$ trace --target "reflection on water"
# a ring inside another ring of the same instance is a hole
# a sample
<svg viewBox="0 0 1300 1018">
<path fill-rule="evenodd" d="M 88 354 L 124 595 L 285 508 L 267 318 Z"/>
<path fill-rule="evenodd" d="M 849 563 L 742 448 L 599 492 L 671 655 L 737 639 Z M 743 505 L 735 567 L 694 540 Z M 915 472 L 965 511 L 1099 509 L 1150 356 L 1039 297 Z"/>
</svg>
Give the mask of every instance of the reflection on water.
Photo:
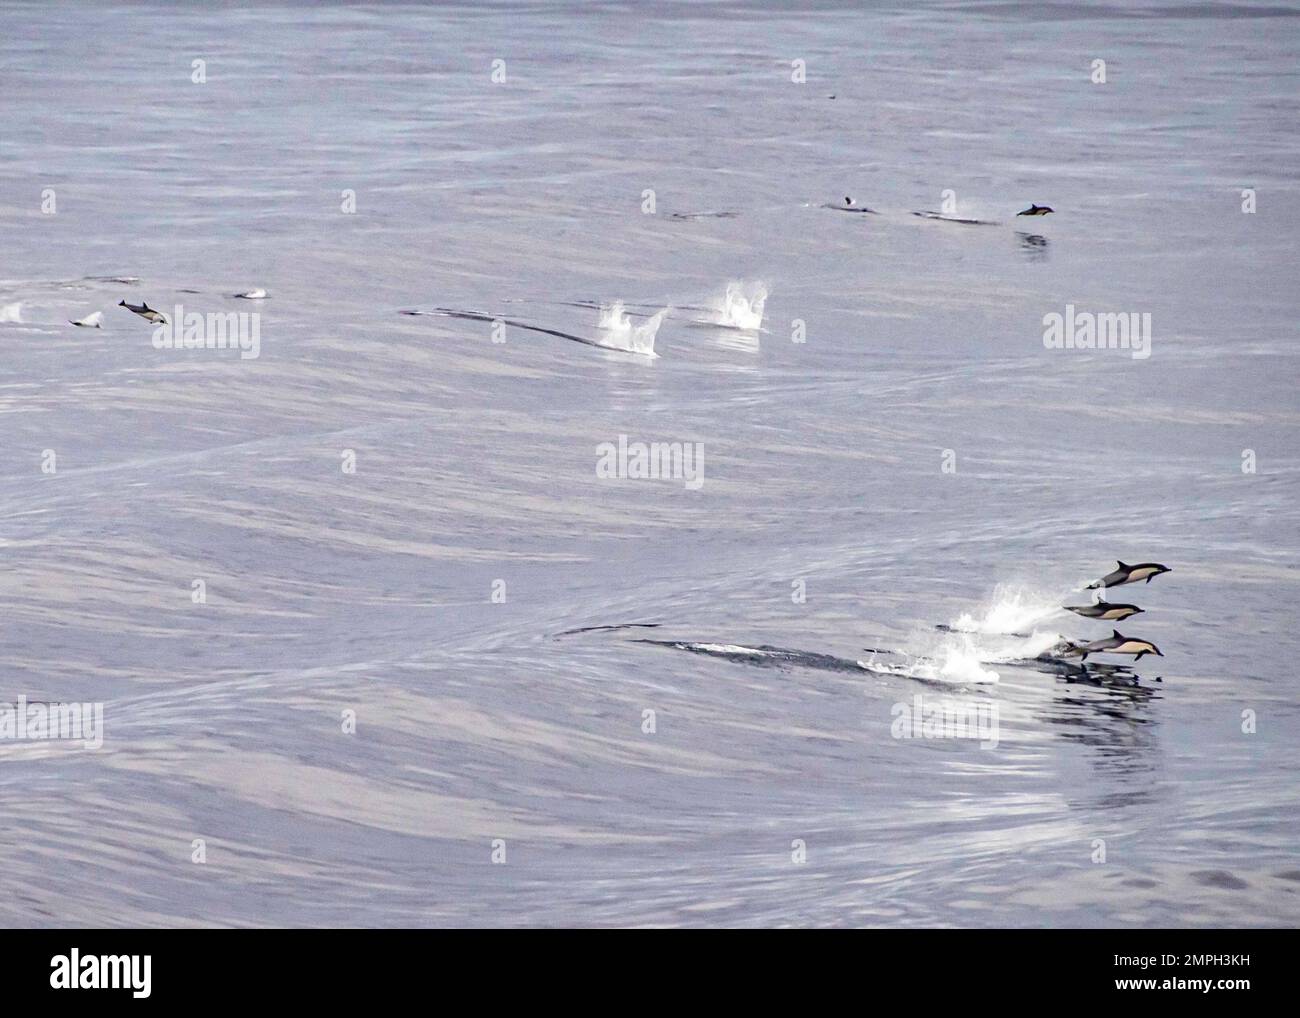
<svg viewBox="0 0 1300 1018">
<path fill-rule="evenodd" d="M 1046 261 L 1049 254 L 1049 241 L 1045 236 L 1017 231 L 1016 236 L 1018 240 L 1021 254 L 1027 261 Z"/>
</svg>

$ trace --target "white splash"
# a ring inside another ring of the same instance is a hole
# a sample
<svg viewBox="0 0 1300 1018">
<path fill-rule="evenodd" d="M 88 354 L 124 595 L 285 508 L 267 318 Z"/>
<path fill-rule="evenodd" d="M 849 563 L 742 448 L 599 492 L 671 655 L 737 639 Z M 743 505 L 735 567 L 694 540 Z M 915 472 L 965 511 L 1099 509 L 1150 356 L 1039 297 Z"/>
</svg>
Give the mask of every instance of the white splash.
<svg viewBox="0 0 1300 1018">
<path fill-rule="evenodd" d="M 71 321 L 70 324 L 80 327 L 102 328 L 103 312 L 97 311 L 79 320 Z"/>
<path fill-rule="evenodd" d="M 1023 633 L 1032 629 L 1040 622 L 1060 611 L 1061 597 L 1046 595 L 1020 587 L 999 586 L 981 609 L 982 614 L 962 613 L 951 625 L 952 629 L 965 633 L 1003 635 Z"/>
<path fill-rule="evenodd" d="M 910 678 L 959 684 L 994 683 L 999 681 L 998 672 L 982 667 L 985 662 L 969 636 L 962 634 L 949 634 L 947 638 L 938 643 L 932 652 L 916 656 L 904 655 L 909 659 L 903 664 L 879 663 L 874 657 L 869 661 L 859 662 L 862 666 L 874 671 L 884 672 Z"/>
<path fill-rule="evenodd" d="M 23 320 L 21 314 L 22 302 L 17 302 L 5 305 L 0 305 L 0 323 L 10 323 L 21 324 Z"/>
<path fill-rule="evenodd" d="M 232 295 L 237 298 L 253 300 L 261 300 L 267 298 L 267 291 L 261 287 Z"/>
<path fill-rule="evenodd" d="M 662 309 L 639 325 L 633 323 L 628 316 L 623 301 L 616 301 L 612 305 L 601 305 L 598 326 L 602 333 L 600 341 L 602 345 L 650 357 L 657 357 L 654 348 L 656 334 L 667 313 L 667 309 Z"/>
<path fill-rule="evenodd" d="M 978 652 L 979 659 L 985 663 L 1007 663 L 1030 660 L 1057 648 L 1063 638 L 1059 633 L 1052 631 L 1040 632 L 1036 630 L 1023 639 L 1005 637 L 995 642 L 982 640 Z"/>
<path fill-rule="evenodd" d="M 937 678 L 947 681 L 967 683 L 994 683 L 999 681 L 998 672 L 983 668 L 979 655 L 972 646 L 949 646 L 943 648 L 939 661 Z"/>
<path fill-rule="evenodd" d="M 761 282 L 748 283 L 739 281 L 731 281 L 727 285 L 722 301 L 717 307 L 720 325 L 745 330 L 757 330 L 761 328 L 768 291 L 765 285 Z"/>
</svg>

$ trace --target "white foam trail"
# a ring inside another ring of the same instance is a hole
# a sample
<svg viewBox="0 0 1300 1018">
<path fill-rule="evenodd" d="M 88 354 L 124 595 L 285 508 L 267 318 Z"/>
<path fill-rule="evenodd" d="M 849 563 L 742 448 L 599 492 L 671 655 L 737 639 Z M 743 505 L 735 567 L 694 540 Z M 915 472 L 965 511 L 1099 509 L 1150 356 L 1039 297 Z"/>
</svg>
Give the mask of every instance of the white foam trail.
<svg viewBox="0 0 1300 1018">
<path fill-rule="evenodd" d="M 1061 598 L 1019 586 L 1000 586 L 979 610 L 962 613 L 944 633 L 926 632 L 918 635 L 920 654 L 910 656 L 904 665 L 870 663 L 870 667 L 913 678 L 961 683 L 987 683 L 1000 681 L 998 672 L 986 666 L 1031 660 L 1057 647 L 1062 638 L 1056 631 L 1038 631 L 1036 624 L 1060 611 Z"/>
<path fill-rule="evenodd" d="M 598 326 L 602 333 L 601 345 L 651 357 L 657 357 L 654 348 L 656 334 L 667 313 L 667 309 L 662 309 L 639 325 L 634 324 L 627 315 L 623 301 L 616 301 L 612 305 L 601 305 Z"/>
<path fill-rule="evenodd" d="M 267 291 L 259 287 L 243 292 L 232 295 L 237 298 L 253 300 L 259 300 L 267 298 Z"/>
<path fill-rule="evenodd" d="M 6 323 L 21 324 L 23 320 L 21 315 L 22 305 L 22 301 L 0 306 L 0 323 Z"/>
<path fill-rule="evenodd" d="M 103 312 L 97 311 L 79 320 L 71 321 L 72 325 L 81 327 L 102 328 Z"/>
<path fill-rule="evenodd" d="M 951 644 L 940 649 L 936 656 L 919 656 L 901 664 L 879 662 L 874 658 L 858 663 L 869 670 L 935 682 L 950 682 L 956 684 L 997 683 L 999 679 L 998 672 L 984 668 L 976 654 L 955 644 Z"/>
<path fill-rule="evenodd" d="M 944 647 L 939 663 L 937 678 L 947 681 L 977 683 L 994 683 L 999 681 L 999 674 L 995 671 L 983 668 L 979 657 L 973 647 L 950 646 Z"/>
<path fill-rule="evenodd" d="M 727 285 L 722 301 L 717 307 L 719 318 L 719 324 L 729 327 L 747 330 L 757 330 L 761 328 L 768 291 L 762 282 L 749 283 L 740 281 L 731 281 Z"/>
<path fill-rule="evenodd" d="M 1033 659 L 1055 648 L 1062 641 L 1062 636 L 1054 631 L 1040 632 L 1035 630 L 1028 637 L 1020 639 L 1006 638 L 991 644 L 987 641 L 981 641 L 978 651 L 979 659 L 985 663 L 1008 663 Z"/>
<path fill-rule="evenodd" d="M 728 644 L 696 643 L 687 645 L 692 649 L 705 652 L 723 654 L 740 654 L 758 656 L 771 656 L 773 652 L 760 649 Z"/>
</svg>

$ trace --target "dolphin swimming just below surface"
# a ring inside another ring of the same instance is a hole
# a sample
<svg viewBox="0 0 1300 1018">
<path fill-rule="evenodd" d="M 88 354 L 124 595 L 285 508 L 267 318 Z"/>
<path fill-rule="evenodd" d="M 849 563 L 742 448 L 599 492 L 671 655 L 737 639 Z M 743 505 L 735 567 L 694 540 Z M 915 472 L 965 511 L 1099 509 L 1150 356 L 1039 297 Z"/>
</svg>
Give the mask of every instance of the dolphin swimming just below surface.
<svg viewBox="0 0 1300 1018">
<path fill-rule="evenodd" d="M 1157 563 L 1141 563 L 1137 565 L 1129 565 L 1117 560 L 1117 569 L 1098 580 L 1088 585 L 1085 589 L 1108 588 L 1143 580 L 1149 582 L 1154 576 L 1171 571 L 1168 567 Z"/>
<path fill-rule="evenodd" d="M 874 210 L 862 205 L 856 205 L 851 196 L 845 196 L 843 204 L 827 203 L 822 207 L 848 212 L 858 213 L 879 214 Z"/>
</svg>

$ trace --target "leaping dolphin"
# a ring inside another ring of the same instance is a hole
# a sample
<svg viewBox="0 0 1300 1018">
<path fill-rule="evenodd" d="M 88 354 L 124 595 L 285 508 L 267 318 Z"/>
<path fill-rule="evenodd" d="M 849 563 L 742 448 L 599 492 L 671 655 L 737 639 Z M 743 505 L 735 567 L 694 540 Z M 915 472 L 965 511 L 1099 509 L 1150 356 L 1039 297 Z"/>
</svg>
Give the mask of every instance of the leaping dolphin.
<svg viewBox="0 0 1300 1018">
<path fill-rule="evenodd" d="M 124 301 L 119 301 L 119 305 L 155 324 L 161 324 L 166 323 L 166 318 L 159 312 L 148 307 L 147 302 L 144 302 L 140 305 L 131 305 Z"/>
<path fill-rule="evenodd" d="M 1031 203 L 1031 207 L 1016 214 L 1019 216 L 1042 216 L 1051 213 L 1055 213 L 1053 208 L 1046 206 L 1040 206 Z"/>
<path fill-rule="evenodd" d="M 1137 565 L 1129 565 L 1117 560 L 1118 568 L 1100 579 L 1088 585 L 1085 589 L 1109 588 L 1137 581 L 1145 580 L 1149 583 L 1154 576 L 1171 571 L 1168 567 L 1157 563 L 1141 563 Z"/>
<path fill-rule="evenodd" d="M 1135 655 L 1135 661 L 1147 654 L 1164 655 L 1155 645 L 1149 641 L 1125 637 L 1114 629 L 1112 637 L 1088 643 L 1079 648 L 1082 660 L 1086 660 L 1089 654 L 1096 653 L 1130 654 Z"/>
</svg>

